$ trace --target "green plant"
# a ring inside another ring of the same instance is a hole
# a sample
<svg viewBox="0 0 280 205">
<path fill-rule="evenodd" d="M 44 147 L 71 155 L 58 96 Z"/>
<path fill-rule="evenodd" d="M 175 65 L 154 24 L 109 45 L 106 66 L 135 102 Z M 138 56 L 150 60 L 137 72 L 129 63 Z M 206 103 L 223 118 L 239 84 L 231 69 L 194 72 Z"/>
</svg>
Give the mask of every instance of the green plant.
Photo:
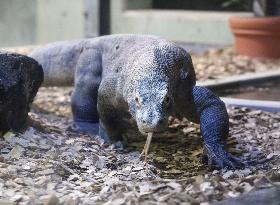
<svg viewBox="0 0 280 205">
<path fill-rule="evenodd" d="M 251 6 L 252 4 L 252 0 L 225 0 L 222 4 L 221 6 L 224 8 L 226 8 L 236 6 L 243 8 L 245 10 L 249 10 L 253 7 Z"/>
<path fill-rule="evenodd" d="M 235 5 L 241 5 L 245 8 L 246 8 L 250 7 L 254 13 L 255 16 L 260 16 L 258 17 L 267 16 L 280 16 L 280 0 L 225 0 L 222 5 L 224 8 Z"/>
<path fill-rule="evenodd" d="M 253 3 L 253 9 L 255 16 L 280 16 L 280 0 L 254 0 Z"/>
</svg>

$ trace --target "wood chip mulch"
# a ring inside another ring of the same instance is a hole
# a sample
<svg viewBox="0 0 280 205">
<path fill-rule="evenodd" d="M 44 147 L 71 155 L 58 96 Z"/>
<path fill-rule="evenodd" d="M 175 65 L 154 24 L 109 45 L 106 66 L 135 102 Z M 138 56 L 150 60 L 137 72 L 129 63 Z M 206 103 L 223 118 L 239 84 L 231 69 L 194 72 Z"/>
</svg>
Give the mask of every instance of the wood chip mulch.
<svg viewBox="0 0 280 205">
<path fill-rule="evenodd" d="M 280 113 L 271 113 L 243 108 L 228 108 L 230 119 L 230 135 L 228 139 L 229 151 L 245 162 L 252 162 L 243 170 L 211 170 L 201 163 L 202 147 L 202 141 L 198 125 L 191 123 L 185 119 L 181 120 L 170 118 L 169 128 L 167 132 L 152 141 L 148 163 L 139 160 L 140 153 L 143 148 L 145 141 L 132 143 L 124 150 L 112 150 L 99 144 L 94 138 L 66 130 L 71 123 L 70 96 L 73 88 L 41 88 L 35 101 L 30 115 L 32 127 L 28 128 L 24 134 L 7 132 L 0 141 L 0 204 L 43 204 L 47 205 L 66 204 L 112 204 L 116 205 L 127 204 L 207 204 L 227 198 L 237 197 L 245 193 L 258 189 L 280 185 Z M 247 72 L 258 72 L 273 69 L 279 69 L 280 62 L 270 61 L 251 60 L 245 57 L 233 55 L 231 50 L 212 51 L 200 56 L 193 56 L 198 79 L 208 79 Z"/>
</svg>

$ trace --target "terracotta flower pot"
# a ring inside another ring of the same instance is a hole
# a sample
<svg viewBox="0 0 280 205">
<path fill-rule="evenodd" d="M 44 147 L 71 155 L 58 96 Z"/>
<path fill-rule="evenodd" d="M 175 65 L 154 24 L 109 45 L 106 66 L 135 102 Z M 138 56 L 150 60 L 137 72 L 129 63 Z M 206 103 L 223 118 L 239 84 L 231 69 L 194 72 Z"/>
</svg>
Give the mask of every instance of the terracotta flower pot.
<svg viewBox="0 0 280 205">
<path fill-rule="evenodd" d="M 245 55 L 252 57 L 271 58 L 280 58 L 280 17 L 230 17 L 230 25 L 235 37 L 235 50 L 238 54 Z"/>
</svg>

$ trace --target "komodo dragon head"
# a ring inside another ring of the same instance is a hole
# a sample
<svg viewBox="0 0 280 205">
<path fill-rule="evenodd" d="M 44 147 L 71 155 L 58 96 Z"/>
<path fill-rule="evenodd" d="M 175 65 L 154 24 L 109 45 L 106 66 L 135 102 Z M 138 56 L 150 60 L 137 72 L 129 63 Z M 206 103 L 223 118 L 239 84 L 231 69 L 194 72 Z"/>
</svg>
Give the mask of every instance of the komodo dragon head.
<svg viewBox="0 0 280 205">
<path fill-rule="evenodd" d="M 195 75 L 189 54 L 186 51 L 171 44 L 172 45 L 154 48 L 148 48 L 145 52 L 141 51 L 139 55 L 135 54 L 135 57 L 130 65 L 134 69 L 130 69 L 126 75 L 129 83 L 126 84 L 126 90 L 128 91 L 127 100 L 130 112 L 135 119 L 139 130 L 142 134 L 146 134 L 150 132 L 161 132 L 167 129 L 169 115 L 174 114 L 178 101 L 182 101 L 181 97 L 187 94 L 182 92 L 183 91 L 195 84 Z"/>
</svg>

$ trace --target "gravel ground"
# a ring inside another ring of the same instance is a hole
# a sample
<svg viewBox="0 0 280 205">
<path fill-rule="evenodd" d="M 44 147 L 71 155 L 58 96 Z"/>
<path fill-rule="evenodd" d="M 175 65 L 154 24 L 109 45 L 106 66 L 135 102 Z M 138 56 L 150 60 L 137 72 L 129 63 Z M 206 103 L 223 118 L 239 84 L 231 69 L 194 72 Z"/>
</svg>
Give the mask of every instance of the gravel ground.
<svg viewBox="0 0 280 205">
<path fill-rule="evenodd" d="M 36 99 L 30 116 L 32 126 L 23 134 L 8 132 L 0 141 L 0 204 L 44 204 L 48 205 L 63 204 L 198 204 L 204 205 L 227 198 L 236 197 L 244 193 L 261 188 L 280 185 L 280 113 L 269 113 L 256 110 L 233 108 L 228 108 L 230 119 L 230 136 L 228 140 L 229 151 L 244 161 L 252 161 L 254 165 L 248 166 L 242 170 L 211 170 L 200 162 L 202 151 L 202 143 L 198 125 L 189 122 L 185 119 L 181 120 L 170 118 L 169 128 L 167 132 L 158 138 L 154 138 L 151 147 L 147 164 L 138 159 L 145 142 L 132 143 L 125 150 L 111 150 L 101 145 L 94 139 L 88 136 L 67 131 L 67 127 L 71 124 L 70 100 L 71 88 L 54 88 L 41 88 Z M 231 49 L 207 52 L 202 56 L 193 56 L 194 63 L 199 80 L 208 79 L 247 72 L 259 72 L 272 69 L 279 69 L 280 61 L 270 61 L 250 60 L 241 56 L 233 56 Z"/>
<path fill-rule="evenodd" d="M 280 70 L 280 59 L 276 60 L 262 59 L 252 59 L 248 57 L 239 55 L 235 55 L 232 48 L 221 49 L 217 50 L 213 49 L 206 52 L 201 55 L 192 55 L 194 65 L 198 80 L 202 81 L 208 79 L 216 79 L 234 75 L 238 75 L 246 73 L 251 73 L 268 71 L 273 70 Z"/>
</svg>

